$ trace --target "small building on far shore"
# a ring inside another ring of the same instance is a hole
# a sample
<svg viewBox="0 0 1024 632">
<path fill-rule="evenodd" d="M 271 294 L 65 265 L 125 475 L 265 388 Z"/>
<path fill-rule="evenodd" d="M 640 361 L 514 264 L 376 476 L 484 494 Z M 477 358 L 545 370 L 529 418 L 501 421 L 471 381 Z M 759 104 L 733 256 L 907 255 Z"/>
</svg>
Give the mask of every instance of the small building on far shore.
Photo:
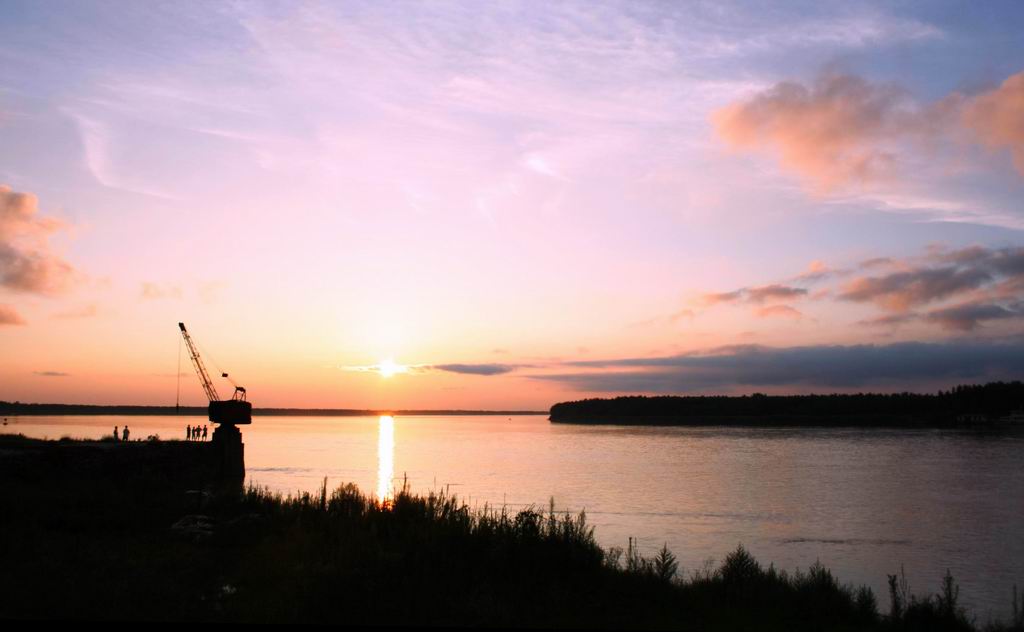
<svg viewBox="0 0 1024 632">
<path fill-rule="evenodd" d="M 1008 415 L 999 418 L 998 423 L 1014 425 L 1024 425 L 1024 408 L 1011 411 Z"/>
<path fill-rule="evenodd" d="M 964 413 L 956 416 L 956 423 L 962 425 L 979 425 L 988 424 L 989 420 L 988 416 L 982 413 Z"/>
</svg>

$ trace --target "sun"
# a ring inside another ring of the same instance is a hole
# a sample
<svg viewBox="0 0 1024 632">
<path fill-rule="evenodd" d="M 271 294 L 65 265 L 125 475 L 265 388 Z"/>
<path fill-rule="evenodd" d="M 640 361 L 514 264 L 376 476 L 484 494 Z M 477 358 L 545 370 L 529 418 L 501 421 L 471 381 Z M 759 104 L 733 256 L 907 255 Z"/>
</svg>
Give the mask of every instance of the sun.
<svg viewBox="0 0 1024 632">
<path fill-rule="evenodd" d="M 380 362 L 377 368 L 380 375 L 385 378 L 389 378 L 399 373 L 406 373 L 409 367 L 394 363 L 392 359 L 387 359 Z"/>
</svg>

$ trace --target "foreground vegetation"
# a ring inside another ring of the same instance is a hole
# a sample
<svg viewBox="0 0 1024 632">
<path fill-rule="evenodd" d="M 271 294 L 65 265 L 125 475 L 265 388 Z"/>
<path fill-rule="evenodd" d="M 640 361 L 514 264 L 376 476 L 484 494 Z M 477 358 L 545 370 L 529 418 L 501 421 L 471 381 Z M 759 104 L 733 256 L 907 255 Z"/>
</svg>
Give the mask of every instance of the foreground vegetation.
<svg viewBox="0 0 1024 632">
<path fill-rule="evenodd" d="M 727 422 L 747 425 L 882 426 L 952 426 L 960 423 L 984 421 L 996 422 L 1024 406 L 1024 383 L 1015 381 L 959 386 L 932 394 L 908 393 L 872 393 L 812 395 L 772 395 L 758 394 L 739 396 L 627 396 L 607 399 L 597 398 L 554 404 L 550 411 L 550 419 L 555 422 L 690 425 Z"/>
<path fill-rule="evenodd" d="M 895 576 L 889 607 L 880 606 L 870 589 L 844 586 L 821 564 L 794 574 L 763 567 L 740 547 L 717 567 L 684 574 L 669 551 L 645 559 L 631 543 L 625 550 L 600 548 L 584 515 L 557 514 L 551 507 L 509 512 L 503 509 L 472 509 L 446 493 L 415 495 L 402 488 L 390 502 L 380 503 L 350 485 L 285 498 L 256 488 L 214 495 L 182 492 L 212 482 L 184 466 L 198 445 L 179 442 L 98 445 L 94 442 L 46 442 L 0 436 L 0 527 L 5 536 L 0 541 L 0 617 L 317 623 L 636 628 L 700 630 L 980 630 L 958 606 L 955 582 L 948 577 L 939 596 L 915 599 Z M 1017 608 L 1013 622 L 988 629 L 1024 631 L 1024 614 Z M 133 462 L 133 473 L 119 470 Z"/>
</svg>

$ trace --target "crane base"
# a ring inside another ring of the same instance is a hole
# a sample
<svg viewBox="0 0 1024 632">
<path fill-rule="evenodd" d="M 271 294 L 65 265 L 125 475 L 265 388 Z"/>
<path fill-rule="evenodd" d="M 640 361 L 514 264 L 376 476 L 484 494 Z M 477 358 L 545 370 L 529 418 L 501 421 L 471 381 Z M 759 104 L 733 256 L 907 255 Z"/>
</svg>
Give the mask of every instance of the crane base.
<svg viewBox="0 0 1024 632">
<path fill-rule="evenodd" d="M 244 446 L 241 433 L 236 426 L 229 424 L 222 424 L 214 429 L 211 443 L 215 454 L 215 458 L 218 463 L 218 471 L 220 479 L 224 482 L 240 483 L 245 479 Z"/>
</svg>

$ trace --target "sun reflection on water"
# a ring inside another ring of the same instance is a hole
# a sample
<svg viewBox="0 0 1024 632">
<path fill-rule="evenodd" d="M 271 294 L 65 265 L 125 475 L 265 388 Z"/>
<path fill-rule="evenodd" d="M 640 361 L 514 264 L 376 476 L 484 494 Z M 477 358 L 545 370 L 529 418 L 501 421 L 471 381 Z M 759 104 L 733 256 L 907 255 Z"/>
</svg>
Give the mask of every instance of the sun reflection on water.
<svg viewBox="0 0 1024 632">
<path fill-rule="evenodd" d="M 394 418 L 388 414 L 379 417 L 378 448 L 378 478 L 376 494 L 381 503 L 391 502 L 393 495 L 392 481 L 394 474 Z"/>
</svg>

